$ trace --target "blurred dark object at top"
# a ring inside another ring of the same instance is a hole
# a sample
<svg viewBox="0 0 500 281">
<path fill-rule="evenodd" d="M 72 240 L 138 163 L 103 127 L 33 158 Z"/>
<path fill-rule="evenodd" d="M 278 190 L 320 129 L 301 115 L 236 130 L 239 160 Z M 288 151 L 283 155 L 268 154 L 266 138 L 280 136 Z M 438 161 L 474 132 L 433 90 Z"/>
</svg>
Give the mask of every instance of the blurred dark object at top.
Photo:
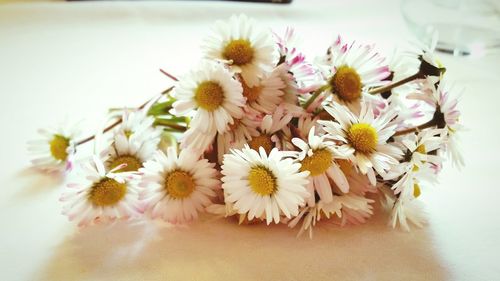
<svg viewBox="0 0 500 281">
<path fill-rule="evenodd" d="M 294 0 L 214 0 L 174 0 L 177 1 L 183 2 L 188 1 L 214 1 L 237 2 L 244 2 L 263 3 L 267 3 L 284 4 L 288 4 L 292 2 Z M 100 1 L 98 0 L 66 0 L 69 1 Z M 139 0 L 123 0 L 126 1 L 141 1 Z M 106 1 L 119 1 L 117 0 L 103 0 Z M 157 0 L 160 1 L 173 1 L 171 0 Z"/>
</svg>

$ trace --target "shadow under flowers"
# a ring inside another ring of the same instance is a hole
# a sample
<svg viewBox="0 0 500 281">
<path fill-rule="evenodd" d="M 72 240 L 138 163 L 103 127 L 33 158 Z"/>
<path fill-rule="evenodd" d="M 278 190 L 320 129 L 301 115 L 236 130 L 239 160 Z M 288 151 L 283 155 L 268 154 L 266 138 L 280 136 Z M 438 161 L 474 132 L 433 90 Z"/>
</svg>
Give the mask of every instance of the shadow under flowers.
<svg viewBox="0 0 500 281">
<path fill-rule="evenodd" d="M 40 274 L 42 280 L 265 280 L 444 280 L 449 278 L 444 266 L 439 259 L 427 228 L 415 229 L 409 233 L 391 229 L 386 226 L 386 217 L 378 214 L 365 225 L 341 228 L 333 225 L 323 225 L 317 228 L 312 241 L 306 237 L 295 238 L 296 229 L 290 229 L 283 225 L 266 226 L 261 224 L 239 226 L 230 220 L 202 221 L 183 227 L 148 221 L 137 223 L 119 222 L 109 226 L 95 226 L 80 230 L 57 247 L 52 258 Z"/>
<path fill-rule="evenodd" d="M 20 198 L 29 198 L 38 196 L 54 190 L 61 186 L 64 182 L 64 175 L 61 173 L 53 172 L 51 173 L 43 172 L 32 167 L 18 171 L 15 175 L 16 181 L 23 181 L 23 187 L 17 192 L 16 196 Z"/>
</svg>

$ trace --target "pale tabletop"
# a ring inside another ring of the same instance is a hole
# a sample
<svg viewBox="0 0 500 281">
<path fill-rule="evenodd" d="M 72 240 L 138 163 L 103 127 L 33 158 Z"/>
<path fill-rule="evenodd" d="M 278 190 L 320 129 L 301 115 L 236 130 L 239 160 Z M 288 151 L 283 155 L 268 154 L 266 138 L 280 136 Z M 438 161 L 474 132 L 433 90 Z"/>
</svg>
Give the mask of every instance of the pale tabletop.
<svg viewBox="0 0 500 281">
<path fill-rule="evenodd" d="M 450 77 L 467 89 L 460 103 L 467 132 L 463 133 L 462 144 L 467 166 L 460 172 L 448 163 L 440 177 L 440 184 L 425 189 L 421 198 L 429 223 L 422 229 L 413 228 L 409 233 L 387 227 L 387 215 L 379 211 L 366 225 L 341 228 L 329 224 L 317 229 L 313 239 L 295 237 L 296 230 L 281 226 L 266 227 L 262 225 L 239 226 L 231 220 L 203 220 L 185 227 L 169 227 L 161 223 L 148 221 L 131 225 L 122 223 L 105 227 L 91 227 L 80 231 L 62 215 L 58 199 L 63 185 L 61 179 L 37 173 L 29 168 L 29 157 L 25 150 L 26 141 L 35 137 L 37 128 L 53 125 L 66 118 L 73 121 L 87 119 L 86 129 L 100 123 L 108 107 L 136 106 L 172 84 L 158 69 L 162 67 L 177 75 L 182 74 L 196 63 L 200 56 L 198 48 L 211 23 L 242 11 L 278 31 L 293 25 L 304 40 L 303 45 L 308 54 L 320 54 L 339 32 L 351 39 L 378 43 L 384 51 L 413 38 L 402 20 L 399 1 L 298 1 L 290 5 L 261 5 L 226 2 L 54 2 L 8 3 L 0 4 L 0 109 L 1 123 L 0 168 L 0 280 L 342 280 L 500 280 L 499 257 L 500 243 L 500 186 L 496 177 L 499 160 L 500 91 L 498 86 L 500 58 L 498 54 L 475 59 L 441 56 Z"/>
</svg>

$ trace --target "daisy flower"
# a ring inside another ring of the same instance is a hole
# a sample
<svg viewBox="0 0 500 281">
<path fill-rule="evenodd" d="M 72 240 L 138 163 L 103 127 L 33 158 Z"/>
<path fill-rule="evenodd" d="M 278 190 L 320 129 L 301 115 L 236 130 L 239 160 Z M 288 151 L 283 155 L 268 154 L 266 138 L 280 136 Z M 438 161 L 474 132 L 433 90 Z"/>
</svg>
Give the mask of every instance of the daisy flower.
<svg viewBox="0 0 500 281">
<path fill-rule="evenodd" d="M 434 114 L 434 118 L 438 124 L 438 128 L 448 128 L 448 130 L 452 131 L 460 128 L 459 120 L 461 113 L 457 107 L 459 99 L 463 92 L 461 91 L 453 97 L 451 93 L 454 89 L 452 86 L 448 85 L 446 80 L 440 80 L 438 87 L 431 87 L 436 110 Z"/>
<path fill-rule="evenodd" d="M 405 158 L 402 163 L 397 165 L 392 173 L 396 176 L 388 176 L 389 179 L 396 178 L 395 183 L 390 187 L 394 190 L 394 194 L 399 194 L 400 198 L 404 199 L 409 198 L 415 198 L 419 196 L 421 192 L 419 183 L 422 181 L 426 181 L 430 183 L 434 183 L 436 178 L 435 175 L 436 173 L 434 167 L 441 165 L 442 159 L 440 156 L 434 155 L 442 145 L 443 141 L 441 134 L 442 130 L 438 129 L 428 129 L 416 134 L 411 134 L 406 136 L 400 141 L 403 145 L 405 149 Z"/>
<path fill-rule="evenodd" d="M 147 110 L 134 110 L 126 109 L 123 113 L 121 117 L 122 121 L 118 127 L 114 131 L 115 134 L 121 134 L 125 135 L 128 139 L 132 139 L 136 140 L 141 141 L 148 139 L 154 142 L 159 142 L 162 131 L 161 128 L 154 127 L 153 125 L 155 118 L 147 115 Z"/>
<path fill-rule="evenodd" d="M 464 163 L 463 157 L 460 152 L 457 132 L 463 129 L 463 126 L 458 122 L 461 114 L 457 107 L 459 99 L 463 93 L 463 91 L 459 91 L 456 97 L 452 97 L 451 92 L 455 90 L 453 86 L 449 85 L 446 80 L 441 80 L 436 77 L 429 76 L 424 80 L 422 82 L 422 88 L 420 92 L 415 94 L 409 95 L 410 98 L 422 100 L 431 106 L 433 116 L 431 122 L 441 129 L 446 129 L 443 135 L 446 136 L 445 146 L 447 151 L 455 166 L 459 167 L 463 167 Z M 436 87 L 437 81 L 440 84 Z"/>
<path fill-rule="evenodd" d="M 425 222 L 425 218 L 424 213 L 420 204 L 418 200 L 414 200 L 414 198 L 408 198 L 400 199 L 395 196 L 389 187 L 382 187 L 380 193 L 381 197 L 381 201 L 383 208 L 389 211 L 391 215 L 389 222 L 389 225 L 394 228 L 399 224 L 405 231 L 410 231 L 409 221 L 418 227 L 422 227 Z"/>
<path fill-rule="evenodd" d="M 418 227 L 423 227 L 425 220 L 424 211 L 423 213 L 422 208 L 417 200 L 397 200 L 392 209 L 390 223 L 394 229 L 398 223 L 404 230 L 409 231 L 410 229 L 408 222 L 409 221 Z"/>
<path fill-rule="evenodd" d="M 33 155 L 33 159 L 31 161 L 34 167 L 47 172 L 54 172 L 68 170 L 72 169 L 74 155 L 76 150 L 75 139 L 78 134 L 77 130 L 74 128 L 71 129 L 66 126 L 62 126 L 57 129 L 39 129 L 38 132 L 41 136 L 41 139 L 28 142 L 28 152 Z"/>
<path fill-rule="evenodd" d="M 357 225 L 361 224 L 366 223 L 367 219 L 373 215 L 373 206 L 374 200 L 360 196 L 356 196 L 352 206 L 343 206 L 342 211 L 342 215 L 340 219 L 340 226 L 351 225 Z"/>
<path fill-rule="evenodd" d="M 292 150 L 293 146 L 291 143 L 291 132 L 287 126 L 294 116 L 285 112 L 284 107 L 279 106 L 273 114 L 274 115 L 267 115 L 263 118 L 259 128 L 259 135 L 253 137 L 248 141 L 248 145 L 254 150 L 258 151 L 260 147 L 263 147 L 266 153 L 270 153 L 271 150 L 276 147 L 282 150 Z"/>
<path fill-rule="evenodd" d="M 305 199 L 310 196 L 305 187 L 308 182 L 308 172 L 299 172 L 300 164 L 294 163 L 292 159 L 285 158 L 285 154 L 277 149 L 272 149 L 268 156 L 263 148 L 260 148 L 258 152 L 246 146 L 242 150 L 233 149 L 231 154 L 226 154 L 222 166 L 223 182 L 222 187 L 227 195 L 225 198 L 226 203 L 234 203 L 234 208 L 241 214 L 248 214 L 248 221 L 256 218 L 265 217 L 267 224 L 272 222 L 279 223 L 281 214 L 289 218 L 298 214 L 299 206 L 305 205 Z"/>
<path fill-rule="evenodd" d="M 399 194 L 400 199 L 404 200 L 418 198 L 421 194 L 421 186 L 422 182 L 433 183 L 437 183 L 436 177 L 436 173 L 431 163 L 422 163 L 419 167 L 412 162 L 402 164 L 404 172 L 397 182 L 394 183 L 390 188 L 394 190 L 394 194 Z"/>
<path fill-rule="evenodd" d="M 265 73 L 270 71 L 276 64 L 278 60 L 278 53 L 270 32 L 261 30 L 257 27 L 254 20 L 242 14 L 238 16 L 234 15 L 227 21 L 217 21 L 214 28 L 214 33 L 206 39 L 203 47 L 205 52 L 205 58 L 222 61 L 228 64 L 233 71 L 241 74 L 246 84 L 251 87 L 258 85 L 259 78 L 263 78 Z"/>
<path fill-rule="evenodd" d="M 390 125 L 389 122 L 396 116 L 396 112 L 392 111 L 388 111 L 381 115 L 375 117 L 372 108 L 364 103 L 362 103 L 361 111 L 359 116 L 355 115 L 342 105 L 334 103 L 330 106 L 324 108 L 334 117 L 335 121 L 326 121 L 320 120 L 319 123 L 323 125 L 328 137 L 340 143 L 339 149 L 352 162 L 358 167 L 362 174 L 367 174 L 372 185 L 376 184 L 375 170 L 379 175 L 384 176 L 390 170 L 392 166 L 399 163 L 396 158 L 401 156 L 403 152 L 397 147 L 386 142 L 395 132 L 396 125 Z"/>
<path fill-rule="evenodd" d="M 415 44 L 420 48 L 416 53 L 420 62 L 419 69 L 419 77 L 424 78 L 430 76 L 434 76 L 439 77 L 443 75 L 446 70 L 441 63 L 435 52 L 438 40 L 438 32 L 433 32 L 431 41 L 429 45 L 423 44 Z"/>
<path fill-rule="evenodd" d="M 144 175 L 140 185 L 144 187 L 145 191 L 142 197 L 151 211 L 152 218 L 161 218 L 166 221 L 172 223 L 182 223 L 191 221 L 197 218 L 199 212 L 204 212 L 204 208 L 212 204 L 211 199 L 216 196 L 215 190 L 219 188 L 220 182 L 217 178 L 218 173 L 213 164 L 204 159 L 199 159 L 197 154 L 188 149 L 181 150 L 179 156 L 174 148 L 170 147 L 167 151 L 166 155 L 159 150 L 152 160 L 146 162 L 140 170 Z"/>
<path fill-rule="evenodd" d="M 406 156 L 410 155 L 410 161 L 408 162 L 413 162 L 413 164 L 418 166 L 424 163 L 430 163 L 434 165 L 438 165 L 442 162 L 442 158 L 438 156 L 429 153 L 435 152 L 441 147 L 444 140 L 441 135 L 444 130 L 440 129 L 427 129 L 414 134 L 410 134 L 404 137 L 401 142 L 405 147 L 407 149 Z"/>
<path fill-rule="evenodd" d="M 92 223 L 105 222 L 117 219 L 127 219 L 133 217 L 137 217 L 142 213 L 143 209 L 142 205 L 138 199 L 138 191 L 136 186 L 129 183 L 134 174 L 128 173 L 114 173 L 123 166 L 119 166 L 107 173 L 101 158 L 94 156 L 91 161 L 83 164 L 80 173 L 80 180 L 76 182 L 67 184 L 67 189 L 61 196 L 60 201 L 65 203 L 63 210 L 63 214 L 68 216 L 69 220 L 78 220 L 78 226 L 86 226 Z"/>
<path fill-rule="evenodd" d="M 325 141 L 325 136 L 316 136 L 314 127 L 309 131 L 308 143 L 299 138 L 293 138 L 292 143 L 300 149 L 297 159 L 301 164 L 301 171 L 309 171 L 309 184 L 306 186 L 310 194 L 319 194 L 319 199 L 327 203 L 332 202 L 334 193 L 347 193 L 349 190 L 349 184 L 346 178 L 335 159 L 344 157 L 335 149 L 335 144 L 330 141 Z M 315 206 L 315 196 L 310 196 L 307 202 L 309 206 Z"/>
<path fill-rule="evenodd" d="M 297 132 L 300 138 L 305 139 L 307 139 L 309 133 L 312 128 L 319 134 L 323 134 L 324 132 L 322 126 L 316 122 L 322 118 L 319 114 L 315 115 L 311 113 L 305 113 L 298 117 L 297 126 Z"/>
<path fill-rule="evenodd" d="M 298 105 L 298 96 L 304 93 L 314 91 L 318 86 L 318 81 L 320 78 L 319 71 L 311 63 L 307 61 L 303 53 L 298 50 L 298 42 L 301 41 L 297 36 L 293 28 L 287 28 L 284 36 L 275 35 L 280 56 L 280 63 L 277 67 L 281 72 L 283 81 L 285 81 L 286 85 L 284 99 L 286 103 L 289 107 L 289 111 L 294 112 L 292 109 L 294 105 Z M 297 107 L 297 109 L 302 109 L 301 107 Z"/>
<path fill-rule="evenodd" d="M 256 137 L 260 134 L 257 129 L 260 124 L 261 120 L 255 117 L 246 114 L 243 118 L 239 119 L 235 119 L 234 124 L 230 126 L 230 130 L 223 133 L 217 135 L 217 145 L 218 159 L 219 163 L 222 163 L 224 154 L 229 153 L 231 148 L 241 149 L 246 144 L 254 137 Z"/>
<path fill-rule="evenodd" d="M 281 64 L 276 67 L 274 71 L 279 73 L 281 80 L 284 82 L 285 86 L 282 90 L 284 94 L 283 93 L 282 100 L 282 104 L 287 112 L 291 113 L 295 117 L 299 117 L 304 113 L 304 109 L 299 105 L 299 100 L 300 90 L 296 80 L 297 79 L 291 71 L 290 67 L 285 64 Z"/>
<path fill-rule="evenodd" d="M 243 95 L 246 99 L 246 110 L 252 112 L 256 115 L 263 114 L 271 114 L 282 101 L 282 97 L 284 94 L 283 90 L 286 86 L 280 77 L 280 71 L 272 71 L 269 76 L 261 80 L 255 85 L 252 87 L 248 86 L 245 81 L 241 81 L 242 86 L 243 90 Z"/>
<path fill-rule="evenodd" d="M 359 101 L 363 95 L 363 91 L 369 88 L 383 85 L 388 82 L 383 80 L 390 75 L 388 67 L 384 62 L 384 58 L 379 55 L 371 45 L 365 45 L 354 42 L 350 44 L 344 43 L 339 35 L 338 38 L 330 48 L 326 60 L 328 67 L 325 75 L 328 81 L 328 86 L 336 101 L 347 105 L 359 111 Z M 370 95 L 364 95 L 368 98 L 374 98 Z"/>
<path fill-rule="evenodd" d="M 341 226 L 345 225 L 350 222 L 355 223 L 364 222 L 364 219 L 372 215 L 373 213 L 373 208 L 371 204 L 375 201 L 374 200 L 365 198 L 362 196 L 351 194 L 347 194 L 340 196 L 334 196 L 331 202 L 327 203 L 320 201 L 314 207 L 307 206 L 302 209 L 298 216 L 291 220 L 288 225 L 289 227 L 294 228 L 302 219 L 302 224 L 299 231 L 298 236 L 302 235 L 306 230 L 309 234 L 311 239 L 313 235 L 313 229 L 316 225 L 316 223 L 322 220 L 333 218 L 333 215 L 341 219 Z"/>
<path fill-rule="evenodd" d="M 223 65 L 207 61 L 203 61 L 198 69 L 192 71 L 179 81 L 178 85 L 175 89 L 173 95 L 176 100 L 173 105 L 172 113 L 177 116 L 183 116 L 196 110 L 195 116 L 190 123 L 190 127 L 183 138 L 182 143 L 183 147 L 192 147 L 200 149 L 206 149 L 206 143 L 211 141 L 215 136 L 216 132 L 223 133 L 228 130 L 228 126 L 234 123 L 234 119 L 243 117 L 243 107 L 245 103 L 242 86 Z"/>
<path fill-rule="evenodd" d="M 385 79 L 394 82 L 400 81 L 413 75 L 418 72 L 419 62 L 415 57 L 405 53 L 397 49 L 395 49 L 392 54 L 388 60 L 388 67 L 391 74 Z M 412 92 L 416 90 L 416 83 L 409 82 L 394 88 L 388 91 L 380 94 L 382 97 L 386 99 L 395 95 L 403 98 L 407 93 Z"/>
<path fill-rule="evenodd" d="M 158 148 L 159 139 L 148 139 L 144 137 L 133 137 L 127 138 L 126 134 L 118 133 L 113 137 L 113 141 L 111 144 L 102 154 L 106 159 L 105 164 L 108 170 L 113 169 L 123 164 L 127 164 L 117 172 L 127 172 L 138 171 L 143 165 L 143 163 L 151 159 L 153 155 Z"/>
<path fill-rule="evenodd" d="M 312 207 L 307 206 L 302 209 L 297 216 L 288 223 L 288 227 L 295 228 L 302 219 L 302 224 L 297 235 L 297 237 L 301 236 L 304 232 L 308 232 L 310 240 L 313 236 L 313 229 L 318 221 L 320 221 L 322 217 L 320 203 L 319 203 Z"/>
<path fill-rule="evenodd" d="M 385 185 L 381 188 L 383 195 L 382 201 L 385 206 L 391 213 L 391 224 L 393 228 L 399 223 L 405 230 L 409 230 L 407 220 L 412 221 L 416 226 L 421 226 L 423 221 L 417 206 L 413 201 L 421 195 L 421 185 L 423 182 L 430 183 L 436 183 L 436 167 L 441 166 L 442 158 L 433 154 L 442 145 L 443 139 L 440 134 L 442 130 L 438 129 L 428 129 L 421 132 L 417 135 L 413 134 L 405 137 L 401 141 L 406 150 L 405 156 L 406 162 L 402 162 L 395 170 L 401 172 L 394 172 L 398 175 L 395 180 L 387 181 Z M 390 188 L 394 191 L 389 193 Z"/>
</svg>

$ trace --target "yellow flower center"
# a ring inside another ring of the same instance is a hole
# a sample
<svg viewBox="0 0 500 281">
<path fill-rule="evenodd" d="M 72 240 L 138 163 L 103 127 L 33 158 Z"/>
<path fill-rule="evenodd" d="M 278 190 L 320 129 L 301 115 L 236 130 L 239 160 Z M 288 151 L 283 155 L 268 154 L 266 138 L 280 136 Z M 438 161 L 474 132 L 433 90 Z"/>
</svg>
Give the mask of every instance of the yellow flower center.
<svg viewBox="0 0 500 281">
<path fill-rule="evenodd" d="M 418 172 L 420 168 L 416 165 L 414 164 L 412 168 L 413 173 L 414 172 Z"/>
<path fill-rule="evenodd" d="M 56 134 L 55 134 L 50 142 L 49 141 L 50 150 L 52 157 L 56 159 L 57 160 L 65 161 L 66 160 L 68 156 L 67 149 L 69 146 L 70 140 L 67 138 L 63 136 Z"/>
<path fill-rule="evenodd" d="M 277 188 L 276 179 L 273 174 L 270 170 L 264 167 L 260 166 L 254 166 L 250 171 L 248 177 L 249 184 L 252 190 L 256 193 L 263 196 L 271 195 L 275 192 Z"/>
<path fill-rule="evenodd" d="M 337 94 L 341 100 L 348 102 L 354 101 L 361 97 L 361 92 L 362 86 L 361 79 L 359 75 L 356 70 L 348 66 L 344 65 L 339 67 L 334 75 L 329 82 L 333 90 L 333 92 Z"/>
<path fill-rule="evenodd" d="M 194 98 L 198 106 L 208 111 L 214 111 L 223 103 L 224 99 L 224 92 L 222 87 L 217 82 L 209 81 L 205 81 L 200 83 L 195 91 L 195 96 Z"/>
<path fill-rule="evenodd" d="M 130 155 L 121 155 L 123 156 L 118 156 L 111 160 L 109 165 L 111 169 L 115 168 L 122 164 L 127 164 L 127 166 L 120 169 L 115 172 L 126 172 L 137 171 L 142 167 L 142 163 L 137 157 Z"/>
<path fill-rule="evenodd" d="M 167 192 L 172 198 L 177 199 L 183 199 L 190 196 L 193 191 L 194 191 L 195 187 L 195 182 L 192 176 L 187 172 L 179 170 L 175 170 L 167 174 L 165 181 L 165 188 Z"/>
<path fill-rule="evenodd" d="M 358 152 L 366 153 L 370 153 L 374 151 L 376 147 L 378 140 L 378 136 L 376 130 L 370 124 L 362 123 L 352 124 L 347 133 L 347 137 L 352 147 Z"/>
<path fill-rule="evenodd" d="M 263 147 L 268 155 L 274 146 L 270 136 L 266 134 L 263 134 L 252 138 L 248 143 L 250 147 L 251 148 L 257 151 L 258 151 L 260 147 Z"/>
<path fill-rule="evenodd" d="M 233 61 L 233 64 L 240 66 L 252 62 L 254 55 L 254 50 L 249 41 L 245 39 L 234 39 L 227 44 L 223 50 L 222 55 L 225 59 Z"/>
<path fill-rule="evenodd" d="M 252 102 L 256 101 L 259 97 L 261 93 L 262 88 L 258 86 L 254 87 L 249 87 L 244 81 L 240 84 L 242 84 L 243 90 L 243 94 L 247 99 L 248 102 Z"/>
<path fill-rule="evenodd" d="M 99 182 L 94 184 L 91 189 L 89 198 L 92 203 L 96 206 L 104 207 L 107 206 L 111 206 L 116 204 L 123 199 L 126 193 L 127 188 L 125 183 L 120 183 L 113 179 L 105 178 Z"/>
<path fill-rule="evenodd" d="M 313 151 L 313 155 L 305 157 L 302 161 L 301 171 L 309 171 L 311 176 L 316 176 L 324 173 L 332 164 L 333 156 L 331 152 L 327 149 L 323 148 L 324 149 L 320 149 Z"/>
<path fill-rule="evenodd" d="M 416 198 L 420 196 L 421 195 L 421 191 L 420 186 L 416 183 L 414 184 L 414 188 L 413 192 L 414 198 Z"/>
<path fill-rule="evenodd" d="M 416 148 L 416 152 L 423 154 L 426 154 L 426 149 L 425 145 L 422 144 L 420 145 Z"/>
<path fill-rule="evenodd" d="M 127 139 L 128 139 L 132 136 L 133 132 L 132 131 L 127 129 L 128 130 L 124 130 L 124 133 Z"/>
</svg>

